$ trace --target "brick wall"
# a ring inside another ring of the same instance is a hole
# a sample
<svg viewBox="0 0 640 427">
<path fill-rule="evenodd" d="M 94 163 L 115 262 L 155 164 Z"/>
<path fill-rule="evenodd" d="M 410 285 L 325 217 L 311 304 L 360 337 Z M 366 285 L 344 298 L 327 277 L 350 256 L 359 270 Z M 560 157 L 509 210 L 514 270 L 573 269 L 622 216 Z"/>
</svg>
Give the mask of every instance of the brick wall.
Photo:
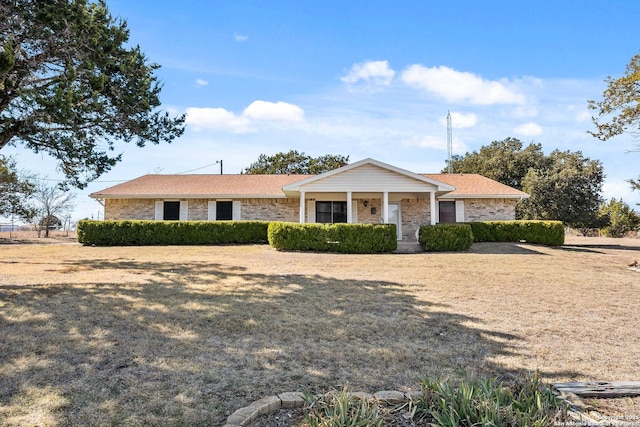
<svg viewBox="0 0 640 427">
<path fill-rule="evenodd" d="M 465 210 L 465 222 L 470 222 L 492 220 L 515 220 L 515 213 L 516 199 L 464 199 Z"/>
<path fill-rule="evenodd" d="M 430 224 L 430 199 L 402 199 L 401 204 L 402 234 L 402 239 L 406 241 L 417 241 L 416 233 L 420 226 L 426 225 Z"/>
<path fill-rule="evenodd" d="M 242 199 L 241 213 L 242 219 L 249 220 L 253 220 L 299 222 L 299 200 L 295 199 Z"/>
<path fill-rule="evenodd" d="M 243 199 L 241 209 L 241 217 L 245 220 L 265 220 L 288 221 L 298 221 L 299 215 L 299 201 L 282 199 Z M 155 220 L 155 200 L 151 199 L 105 199 L 105 220 Z M 208 220 L 208 199 L 189 199 L 188 204 L 188 220 Z"/>
<path fill-rule="evenodd" d="M 105 199 L 105 214 L 104 216 L 106 220 L 153 220 L 155 215 L 155 201 L 148 199 Z"/>
</svg>

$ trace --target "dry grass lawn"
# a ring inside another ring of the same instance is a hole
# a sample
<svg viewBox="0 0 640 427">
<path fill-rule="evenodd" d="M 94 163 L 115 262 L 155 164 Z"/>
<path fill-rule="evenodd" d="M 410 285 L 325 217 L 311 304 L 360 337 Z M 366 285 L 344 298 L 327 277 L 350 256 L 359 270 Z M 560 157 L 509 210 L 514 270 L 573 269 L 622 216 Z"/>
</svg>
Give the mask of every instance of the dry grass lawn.
<svg viewBox="0 0 640 427">
<path fill-rule="evenodd" d="M 417 379 L 423 375 L 460 377 L 466 374 L 500 374 L 537 369 L 549 381 L 590 380 L 640 380 L 637 357 L 640 350 L 640 273 L 627 267 L 632 260 L 640 260 L 640 239 L 567 238 L 567 245 L 559 249 L 525 244 L 476 244 L 466 253 L 398 255 L 346 255 L 278 252 L 267 246 L 179 247 L 88 247 L 67 243 L 0 244 L 0 424 L 12 426 L 124 425 L 222 425 L 231 412 L 261 397 L 280 392 L 301 390 L 320 391 L 348 384 L 352 390 L 372 392 L 387 389 L 417 389 Z"/>
</svg>

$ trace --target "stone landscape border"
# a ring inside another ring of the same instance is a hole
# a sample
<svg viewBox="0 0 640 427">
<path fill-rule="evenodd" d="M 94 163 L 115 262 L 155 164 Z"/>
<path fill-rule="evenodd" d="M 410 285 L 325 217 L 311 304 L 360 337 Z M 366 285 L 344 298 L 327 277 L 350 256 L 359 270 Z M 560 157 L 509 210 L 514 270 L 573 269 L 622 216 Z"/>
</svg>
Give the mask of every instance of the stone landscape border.
<svg viewBox="0 0 640 427">
<path fill-rule="evenodd" d="M 238 409 L 228 417 L 226 423 L 223 427 L 245 427 L 262 415 L 268 415 L 282 408 L 299 408 L 305 405 L 302 392 L 285 392 L 279 394 L 265 397 L 255 401 L 248 406 Z M 562 384 L 554 384 L 554 388 L 565 402 L 569 404 L 570 409 L 568 413 L 570 420 L 564 425 L 601 426 L 623 425 L 625 423 L 618 423 L 594 411 L 575 394 L 555 387 Z M 373 399 L 390 404 L 401 404 L 421 395 L 420 391 L 406 393 L 394 390 L 386 390 L 371 394 L 363 392 L 350 392 L 353 396 L 362 399 Z"/>
<path fill-rule="evenodd" d="M 256 401 L 245 407 L 239 409 L 230 415 L 227 419 L 226 424 L 222 427 L 245 427 L 260 416 L 270 414 L 281 408 L 298 408 L 303 407 L 305 403 L 302 392 L 286 392 L 275 395 L 265 397 Z M 403 403 L 422 393 L 419 392 L 407 393 L 391 390 L 386 391 L 380 391 L 372 394 L 361 392 L 352 392 L 350 394 L 361 399 L 374 399 L 391 404 L 398 404 Z"/>
</svg>

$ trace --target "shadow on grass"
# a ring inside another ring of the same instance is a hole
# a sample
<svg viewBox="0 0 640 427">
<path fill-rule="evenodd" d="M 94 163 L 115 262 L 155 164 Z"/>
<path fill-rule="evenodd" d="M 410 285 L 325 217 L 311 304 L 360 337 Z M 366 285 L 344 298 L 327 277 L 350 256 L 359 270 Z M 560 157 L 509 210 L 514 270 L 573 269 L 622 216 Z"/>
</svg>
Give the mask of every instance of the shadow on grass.
<svg viewBox="0 0 640 427">
<path fill-rule="evenodd" d="M 633 251 L 640 252 L 640 246 L 625 245 L 615 244 L 572 244 L 568 245 L 563 245 L 561 249 L 572 251 L 586 252 L 599 253 L 606 253 L 600 250 L 616 250 Z"/>
<path fill-rule="evenodd" d="M 0 286 L 0 424 L 108 425 L 133 424 L 156 425 L 222 425 L 232 411 L 266 395 L 306 389 L 316 393 L 347 384 L 354 390 L 365 391 L 417 388 L 417 379 L 423 375 L 461 377 L 467 374 L 503 374 L 511 372 L 493 360 L 497 357 L 511 354 L 523 338 L 469 325 L 479 323 L 463 313 L 449 313 L 446 306 L 416 299 L 398 282 L 360 280 L 338 280 L 320 275 L 287 274 L 283 275 L 250 274 L 244 269 L 203 262 L 172 262 L 144 263 L 128 260 L 95 260 L 87 262 L 64 261 L 64 269 L 110 270 L 114 271 L 114 283 L 90 282 L 82 285 Z M 124 270 L 129 274 L 154 272 L 150 283 L 120 283 L 116 277 Z M 541 375 L 579 375 L 575 373 L 547 372 Z"/>
<path fill-rule="evenodd" d="M 546 253 L 535 250 L 536 245 L 523 243 L 509 242 L 476 242 L 465 252 L 479 254 L 512 255 L 547 255 Z"/>
</svg>

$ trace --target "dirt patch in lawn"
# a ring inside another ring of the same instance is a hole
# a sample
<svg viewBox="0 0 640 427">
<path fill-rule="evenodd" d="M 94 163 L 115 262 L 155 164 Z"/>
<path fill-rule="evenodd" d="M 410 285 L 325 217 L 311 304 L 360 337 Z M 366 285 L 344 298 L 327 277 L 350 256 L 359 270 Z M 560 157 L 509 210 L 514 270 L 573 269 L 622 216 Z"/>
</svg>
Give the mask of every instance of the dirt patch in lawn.
<svg viewBox="0 0 640 427">
<path fill-rule="evenodd" d="M 640 240 L 568 237 L 567 245 L 558 249 L 526 244 L 476 244 L 466 253 L 391 255 L 345 255 L 278 252 L 267 246 L 177 247 L 87 247 L 71 244 L 0 244 L 0 425 L 182 424 L 187 425 L 222 425 L 231 412 L 267 395 L 289 391 L 319 392 L 348 385 L 353 391 L 417 390 L 417 379 L 424 375 L 459 377 L 469 374 L 504 374 L 537 369 L 548 381 L 638 381 L 637 356 L 640 345 L 640 274 L 627 266 L 640 258 Z"/>
</svg>

